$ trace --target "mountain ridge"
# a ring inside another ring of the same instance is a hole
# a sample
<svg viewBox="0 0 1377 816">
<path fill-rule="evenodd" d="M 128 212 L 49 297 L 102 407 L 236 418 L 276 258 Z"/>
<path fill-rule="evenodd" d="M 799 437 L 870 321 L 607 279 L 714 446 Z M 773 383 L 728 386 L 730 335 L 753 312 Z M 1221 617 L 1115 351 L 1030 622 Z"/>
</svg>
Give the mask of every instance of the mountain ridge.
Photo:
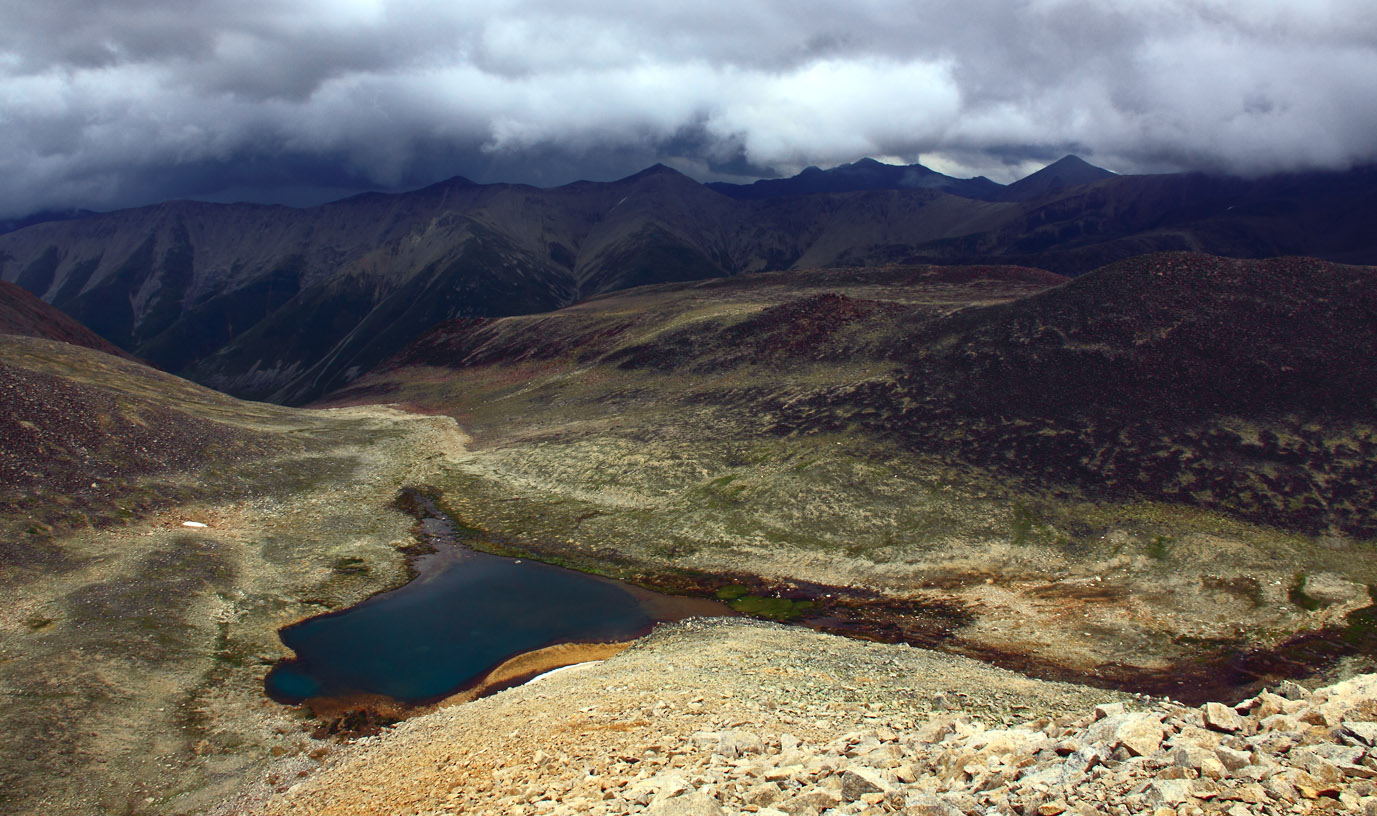
<svg viewBox="0 0 1377 816">
<path fill-rule="evenodd" d="M 661 164 L 614 182 L 576 182 L 556 188 L 478 184 L 458 177 L 405 194 L 364 194 L 313 208 L 174 202 L 33 226 L 0 236 L 0 278 L 33 291 L 113 343 L 166 369 L 243 397 L 301 404 L 339 387 L 399 349 L 436 321 L 458 317 L 543 312 L 604 292 L 640 285 L 788 269 L 897 263 L 1008 263 L 1073 275 L 1134 255 L 1161 250 L 1201 250 L 1228 256 L 1308 255 L 1346 262 L 1377 262 L 1377 238 L 1369 228 L 1377 212 L 1377 170 L 1276 177 L 1254 181 L 1193 175 L 1119 177 L 1070 157 L 1002 191 L 1024 201 L 963 197 L 931 185 L 734 199 Z M 870 161 L 845 166 L 861 172 L 910 172 Z"/>
<path fill-rule="evenodd" d="M 749 184 L 735 184 L 723 182 L 710 182 L 704 186 L 731 197 L 746 200 L 802 195 L 884 189 L 938 189 L 954 195 L 988 201 L 999 200 L 1005 187 L 983 176 L 961 179 L 945 175 L 918 163 L 907 165 L 889 165 L 869 157 L 825 170 L 814 166 L 808 167 L 793 177 L 759 180 Z"/>
</svg>

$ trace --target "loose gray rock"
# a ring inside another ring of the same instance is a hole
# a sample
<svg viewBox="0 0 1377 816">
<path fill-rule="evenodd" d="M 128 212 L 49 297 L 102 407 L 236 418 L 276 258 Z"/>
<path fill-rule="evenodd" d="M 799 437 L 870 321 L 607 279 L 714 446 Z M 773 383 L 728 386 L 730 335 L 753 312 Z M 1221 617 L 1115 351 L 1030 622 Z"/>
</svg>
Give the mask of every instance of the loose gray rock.
<svg viewBox="0 0 1377 816">
<path fill-rule="evenodd" d="M 1308 596 L 1322 605 L 1326 606 L 1345 603 L 1367 598 L 1366 587 L 1332 573 L 1322 572 L 1306 576 L 1301 589 Z"/>
<path fill-rule="evenodd" d="M 764 745 L 759 735 L 745 730 L 733 729 L 722 733 L 718 744 L 714 752 L 729 758 L 734 758 L 747 754 L 758 754 L 764 752 Z"/>
<path fill-rule="evenodd" d="M 1290 680 L 1283 680 L 1278 687 L 1276 693 L 1280 696 L 1290 700 L 1305 700 L 1309 695 L 1309 691 L 1302 686 L 1295 682 Z"/>
<path fill-rule="evenodd" d="M 702 750 L 711 750 L 716 748 L 722 739 L 721 733 L 714 731 L 698 731 L 690 737 L 690 743 Z"/>
<path fill-rule="evenodd" d="M 1094 709 L 1094 719 L 1097 721 L 1111 717 L 1122 716 L 1125 712 L 1125 707 L 1123 703 L 1119 702 L 1098 705 Z"/>
<path fill-rule="evenodd" d="M 1186 780 L 1155 780 L 1149 786 L 1144 795 L 1146 804 L 1153 807 L 1174 806 L 1186 802 L 1191 798 L 1192 790 L 1190 782 Z"/>
<path fill-rule="evenodd" d="M 702 793 L 692 793 L 654 802 L 646 811 L 647 816 L 726 816 L 725 812 L 713 798 Z"/>
<path fill-rule="evenodd" d="M 1165 733 L 1161 722 L 1155 716 L 1146 714 L 1129 715 L 1120 727 L 1115 730 L 1114 737 L 1116 744 L 1125 748 L 1134 756 L 1149 756 L 1160 749 Z"/>
<path fill-rule="evenodd" d="M 1216 756 L 1229 772 L 1236 772 L 1250 764 L 1251 756 L 1248 752 L 1236 750 L 1225 746 L 1219 746 L 1215 751 Z"/>
<path fill-rule="evenodd" d="M 666 771 L 649 780 L 646 786 L 655 792 L 651 803 L 660 800 L 664 800 L 679 796 L 691 790 L 688 780 L 680 773 L 676 771 Z"/>
<path fill-rule="evenodd" d="M 1316 755 L 1336 764 L 1358 764 L 1366 752 L 1364 748 L 1357 746 L 1340 745 L 1332 743 L 1321 743 L 1305 749 Z"/>
<path fill-rule="evenodd" d="M 770 805 L 780 800 L 784 794 L 778 783 L 770 782 L 764 782 L 751 787 L 743 795 L 743 800 L 749 805 L 754 805 L 762 807 Z"/>
<path fill-rule="evenodd" d="M 1368 746 L 1372 746 L 1377 745 L 1377 723 L 1369 722 L 1349 722 L 1345 721 L 1343 725 L 1344 733 L 1348 734 Z"/>
<path fill-rule="evenodd" d="M 820 788 L 816 788 L 805 792 L 796 794 L 778 805 L 778 808 L 790 814 L 796 814 L 811 809 L 818 812 L 842 804 L 842 798 L 837 792 Z"/>
<path fill-rule="evenodd" d="M 887 793 L 894 788 L 877 770 L 863 766 L 852 766 L 844 771 L 841 775 L 841 791 L 842 797 L 845 801 L 852 802 L 859 800 L 863 795 L 871 793 Z"/>
<path fill-rule="evenodd" d="M 931 795 L 909 797 L 905 804 L 905 810 L 911 816 L 964 816 L 963 812 L 958 808 L 950 803 Z"/>
<path fill-rule="evenodd" d="M 1220 703 L 1210 702 L 1204 705 L 1204 715 L 1206 727 L 1212 730 L 1228 733 L 1236 733 L 1244 729 L 1244 721 L 1234 710 Z"/>
<path fill-rule="evenodd" d="M 1172 752 L 1171 757 L 1174 764 L 1180 767 L 1200 770 L 1205 763 L 1207 759 L 1215 759 L 1214 755 L 1211 751 L 1196 745 L 1181 745 Z"/>
</svg>

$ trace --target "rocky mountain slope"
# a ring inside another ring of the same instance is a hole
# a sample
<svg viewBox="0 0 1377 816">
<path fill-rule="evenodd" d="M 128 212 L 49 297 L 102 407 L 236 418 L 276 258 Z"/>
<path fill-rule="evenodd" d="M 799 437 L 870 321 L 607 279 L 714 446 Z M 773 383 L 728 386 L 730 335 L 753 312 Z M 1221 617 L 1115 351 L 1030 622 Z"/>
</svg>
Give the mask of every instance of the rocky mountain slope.
<svg viewBox="0 0 1377 816">
<path fill-rule="evenodd" d="M 432 485 L 455 515 L 508 550 L 671 587 L 748 594 L 821 627 L 939 646 L 1040 672 L 1206 699 L 1377 651 L 1367 628 L 1374 572 L 1370 460 L 1374 421 L 1372 269 L 1298 260 L 1245 262 L 1170 252 L 1115 265 L 1072 280 L 1020 267 L 895 267 L 781 272 L 629 290 L 546 315 L 459 321 L 439 326 L 385 366 L 333 396 L 328 404 L 391 403 L 453 416 L 478 442 L 472 456 Z"/>
<path fill-rule="evenodd" d="M 339 752 L 320 769 L 305 757 L 283 763 L 261 782 L 268 802 L 253 808 L 248 796 L 221 811 L 273 814 L 358 814 L 388 812 L 717 816 L 732 813 L 857 816 L 894 813 L 970 816 L 990 814 L 1253 814 L 1363 812 L 1377 805 L 1377 676 L 1367 675 L 1311 692 L 1293 683 L 1230 707 L 1214 701 L 1195 709 L 1164 699 L 1132 698 L 1028 680 L 978 664 L 912 649 L 857 644 L 803 631 L 722 621 L 663 629 L 610 661 L 572 670 L 482 701 L 429 714 Z"/>
<path fill-rule="evenodd" d="M 768 195 L 724 194 L 662 166 L 610 183 L 581 182 L 551 189 L 471 183 L 459 178 L 401 195 L 368 194 L 309 209 L 182 202 L 34 225 L 0 236 L 0 277 L 39 295 L 114 343 L 164 368 L 239 396 L 297 404 L 343 386 L 445 318 L 541 313 L 604 292 L 650 283 L 695 280 L 759 271 L 904 262 L 1015 263 L 1072 275 L 1153 250 L 1197 250 L 1238 257 L 1301 254 L 1348 262 L 1377 262 L 1371 223 L 1377 210 L 1377 170 L 1246 180 L 1186 175 L 1114 176 L 1070 157 L 1006 189 L 990 182 L 974 193 L 925 168 L 894 168 L 868 161 L 772 183 Z"/>
<path fill-rule="evenodd" d="M 109 515 L 176 502 L 176 492 L 162 493 L 148 480 L 173 474 L 182 476 L 262 458 L 279 449 L 278 439 L 214 417 L 231 404 L 229 399 L 114 356 L 6 335 L 0 359 L 0 514 L 6 535 L 0 545 L 0 559 L 10 568 L 57 567 L 62 561 L 50 538 L 54 531 L 112 523 Z M 79 361 L 81 375 L 72 377 L 68 372 L 73 361 Z M 110 386 L 120 381 L 136 383 L 133 387 Z"/>
</svg>

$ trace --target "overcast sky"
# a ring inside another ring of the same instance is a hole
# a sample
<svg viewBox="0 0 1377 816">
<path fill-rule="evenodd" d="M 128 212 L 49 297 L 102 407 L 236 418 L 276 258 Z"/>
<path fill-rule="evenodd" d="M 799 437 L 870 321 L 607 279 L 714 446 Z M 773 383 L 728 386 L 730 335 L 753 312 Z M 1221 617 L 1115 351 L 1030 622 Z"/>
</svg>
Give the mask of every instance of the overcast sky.
<svg viewBox="0 0 1377 816">
<path fill-rule="evenodd" d="M 868 156 L 1008 182 L 1070 151 L 1120 173 L 1196 169 L 1252 174 L 1288 169 L 1341 168 L 1377 161 L 1377 4 L 1374 0 L 808 0 L 561 0 L 0 0 L 0 218 L 55 207 L 113 208 L 177 197 L 310 203 L 366 189 L 404 189 L 453 176 L 548 185 L 622 177 L 659 160 L 702 180 L 791 174 L 807 165 L 831 166 Z"/>
</svg>

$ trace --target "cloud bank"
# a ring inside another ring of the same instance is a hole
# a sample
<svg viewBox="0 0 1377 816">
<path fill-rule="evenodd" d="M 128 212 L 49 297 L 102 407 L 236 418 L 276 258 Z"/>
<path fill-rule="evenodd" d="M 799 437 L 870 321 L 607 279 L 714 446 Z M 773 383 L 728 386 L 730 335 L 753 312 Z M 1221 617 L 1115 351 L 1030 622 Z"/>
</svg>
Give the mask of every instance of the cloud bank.
<svg viewBox="0 0 1377 816">
<path fill-rule="evenodd" d="M 1123 173 L 1196 169 L 1252 175 L 1281 170 L 1338 169 L 1377 160 L 1377 5 L 1369 0 L 911 0 L 742 0 L 677 3 L 588 0 L 575 9 L 550 0 L 192 0 L 170 5 L 160 0 L 0 0 L 0 173 L 0 216 L 74 206 L 106 208 L 179 197 L 307 203 L 370 188 L 399 189 L 462 174 L 475 180 L 559 184 L 579 178 L 615 178 L 661 160 L 701 179 L 790 174 L 809 164 L 827 166 L 869 156 L 924 162 L 947 172 L 1009 181 L 1071 151 Z"/>
</svg>

